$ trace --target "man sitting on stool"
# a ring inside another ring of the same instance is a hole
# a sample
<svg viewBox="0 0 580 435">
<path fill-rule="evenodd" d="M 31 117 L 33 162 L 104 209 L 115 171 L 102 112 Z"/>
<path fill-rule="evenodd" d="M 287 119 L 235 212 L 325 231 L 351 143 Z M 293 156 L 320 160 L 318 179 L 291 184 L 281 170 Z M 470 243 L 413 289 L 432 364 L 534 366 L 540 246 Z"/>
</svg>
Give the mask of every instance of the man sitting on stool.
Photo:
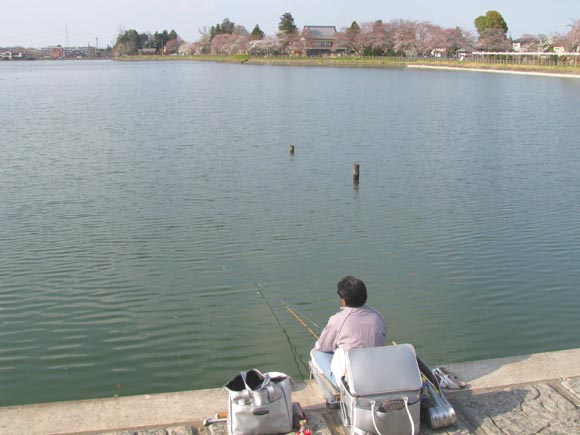
<svg viewBox="0 0 580 435">
<path fill-rule="evenodd" d="M 323 330 L 311 353 L 311 357 L 314 363 L 324 374 L 336 388 L 345 372 L 344 352 L 354 348 L 376 347 L 384 345 L 387 329 L 385 320 L 381 313 L 366 305 L 367 297 L 366 285 L 360 280 L 352 276 L 346 276 L 337 285 L 337 292 L 342 301 L 342 305 L 339 312 L 330 317 L 326 326 Z"/>
</svg>

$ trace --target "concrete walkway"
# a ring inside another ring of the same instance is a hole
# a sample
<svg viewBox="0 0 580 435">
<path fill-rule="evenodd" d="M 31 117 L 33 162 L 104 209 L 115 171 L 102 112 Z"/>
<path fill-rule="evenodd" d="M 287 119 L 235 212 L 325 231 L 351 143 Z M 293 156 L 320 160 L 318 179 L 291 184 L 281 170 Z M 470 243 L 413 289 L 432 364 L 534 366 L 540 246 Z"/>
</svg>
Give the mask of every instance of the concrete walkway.
<svg viewBox="0 0 580 435">
<path fill-rule="evenodd" d="M 451 71 L 478 72 L 503 74 L 537 76 L 546 77 L 579 79 L 580 75 L 573 71 L 569 73 L 541 72 L 516 70 L 503 69 L 483 68 L 461 67 L 429 65 L 416 64 L 407 64 L 406 67 L 410 69 L 440 70 Z"/>
<path fill-rule="evenodd" d="M 458 364 L 445 365 L 470 385 L 467 389 L 448 393 L 448 398 L 458 414 L 458 425 L 442 430 L 432 432 L 424 422 L 421 426 L 421 434 L 567 434 L 580 434 L 580 349 L 562 351 Z M 226 409 L 226 394 L 221 388 L 186 392 L 9 407 L 0 408 L 0 435 L 62 435 L 66 434 L 133 435 L 226 435 L 224 423 L 203 427 L 202 420 Z M 308 381 L 296 385 L 293 400 L 301 403 L 307 414 L 313 435 L 345 435 L 338 412 L 325 407 L 323 398 L 315 383 Z"/>
</svg>

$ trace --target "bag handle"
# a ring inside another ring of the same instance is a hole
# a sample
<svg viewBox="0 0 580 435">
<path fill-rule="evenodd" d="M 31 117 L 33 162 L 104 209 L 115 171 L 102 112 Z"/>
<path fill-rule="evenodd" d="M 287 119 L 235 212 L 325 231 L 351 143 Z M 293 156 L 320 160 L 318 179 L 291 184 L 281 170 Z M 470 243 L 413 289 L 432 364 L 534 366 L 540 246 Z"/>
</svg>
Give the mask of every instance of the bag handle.
<svg viewBox="0 0 580 435">
<path fill-rule="evenodd" d="M 402 395 L 401 399 L 404 403 L 404 407 L 408 416 L 411 428 L 411 435 L 413 435 L 415 430 L 414 421 L 409 409 L 409 403 L 408 397 Z M 382 435 L 376 424 L 376 401 L 372 400 L 371 403 L 371 414 L 373 425 L 376 431 L 376 435 Z"/>
<path fill-rule="evenodd" d="M 266 408 L 260 408 L 252 410 L 252 415 L 259 416 L 261 416 L 269 414 L 270 410 Z"/>
</svg>

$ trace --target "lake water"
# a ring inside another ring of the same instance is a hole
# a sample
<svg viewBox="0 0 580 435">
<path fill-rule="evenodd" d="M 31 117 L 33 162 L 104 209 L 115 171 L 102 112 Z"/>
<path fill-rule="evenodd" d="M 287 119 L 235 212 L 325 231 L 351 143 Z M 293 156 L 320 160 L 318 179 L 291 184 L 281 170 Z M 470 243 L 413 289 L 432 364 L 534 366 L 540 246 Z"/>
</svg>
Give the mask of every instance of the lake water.
<svg viewBox="0 0 580 435">
<path fill-rule="evenodd" d="M 252 367 L 286 372 L 298 378 L 307 376 L 305 365 L 313 340 L 285 309 L 282 300 L 321 326 L 339 306 L 335 282 L 349 273 L 367 282 L 370 304 L 386 314 L 389 340 L 414 343 L 419 355 L 431 365 L 580 347 L 580 142 L 578 135 L 580 80 L 454 72 L 254 66 L 195 62 L 84 62 L 0 63 L 0 406 L 18 404 L 219 387 L 240 370 Z M 361 183 L 352 185 L 353 162 L 361 163 Z"/>
</svg>

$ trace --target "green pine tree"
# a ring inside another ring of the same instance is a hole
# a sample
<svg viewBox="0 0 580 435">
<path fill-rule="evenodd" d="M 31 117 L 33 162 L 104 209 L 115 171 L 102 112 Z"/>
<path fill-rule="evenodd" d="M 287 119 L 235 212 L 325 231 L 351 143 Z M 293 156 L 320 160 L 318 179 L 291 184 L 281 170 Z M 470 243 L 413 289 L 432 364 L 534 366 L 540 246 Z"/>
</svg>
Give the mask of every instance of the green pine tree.
<svg viewBox="0 0 580 435">
<path fill-rule="evenodd" d="M 259 40 L 264 38 L 265 34 L 260 28 L 258 24 L 257 23 L 251 33 L 251 39 L 255 40 Z"/>
<path fill-rule="evenodd" d="M 288 12 L 283 14 L 280 20 L 278 27 L 279 31 L 284 33 L 287 35 L 297 32 L 298 30 L 297 26 L 295 24 L 294 19 L 291 13 Z"/>
</svg>

